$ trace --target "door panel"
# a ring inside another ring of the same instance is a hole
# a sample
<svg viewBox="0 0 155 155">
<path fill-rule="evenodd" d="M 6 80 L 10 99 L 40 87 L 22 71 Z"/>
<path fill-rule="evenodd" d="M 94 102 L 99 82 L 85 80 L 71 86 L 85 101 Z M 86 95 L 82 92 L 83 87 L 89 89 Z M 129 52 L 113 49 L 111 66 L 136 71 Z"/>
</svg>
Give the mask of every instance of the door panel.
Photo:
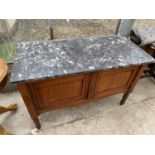
<svg viewBox="0 0 155 155">
<path fill-rule="evenodd" d="M 121 72 L 113 74 L 107 74 L 107 75 L 103 72 L 99 74 L 99 78 L 98 79 L 99 81 L 97 83 L 97 87 L 96 91 L 99 92 L 107 90 L 116 88 L 120 87 L 124 87 L 129 83 L 127 83 L 132 73 L 131 71 L 127 71 L 125 72 Z"/>
<path fill-rule="evenodd" d="M 95 86 L 94 87 L 94 97 L 108 96 L 106 95 L 110 94 L 108 95 L 116 94 L 116 92 L 122 92 L 126 90 L 129 87 L 130 83 L 130 82 L 133 78 L 135 74 L 135 68 L 133 67 L 131 68 L 114 69 L 113 70 L 107 71 L 103 71 L 98 73 Z"/>
<path fill-rule="evenodd" d="M 58 107 L 66 103 L 66 102 L 70 102 L 74 103 L 74 101 L 86 99 L 87 98 L 88 86 L 90 77 L 89 74 L 80 74 L 82 75 L 77 75 L 64 77 L 60 78 L 46 80 L 31 84 L 30 88 L 32 92 L 33 96 L 34 99 L 38 109 L 41 109 L 52 106 L 57 107 L 58 105 Z"/>
</svg>

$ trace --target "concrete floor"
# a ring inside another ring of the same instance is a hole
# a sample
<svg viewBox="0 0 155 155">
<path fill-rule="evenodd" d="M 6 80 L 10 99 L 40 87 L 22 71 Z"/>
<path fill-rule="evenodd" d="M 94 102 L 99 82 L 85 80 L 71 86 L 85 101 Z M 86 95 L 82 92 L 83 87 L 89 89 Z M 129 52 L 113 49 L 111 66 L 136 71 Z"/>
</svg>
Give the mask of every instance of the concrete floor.
<svg viewBox="0 0 155 155">
<path fill-rule="evenodd" d="M 10 103 L 16 102 L 18 105 L 18 111 L 14 112 L 9 112 L 4 114 L 0 116 L 0 124 L 4 127 L 9 131 L 15 134 L 62 134 L 124 134 L 155 134 L 155 81 L 148 78 L 140 79 L 132 94 L 131 93 L 124 106 L 119 106 L 119 102 L 122 96 L 122 94 L 109 97 L 103 99 L 96 102 L 85 105 L 68 108 L 45 113 L 40 116 L 40 121 L 42 125 L 42 129 L 36 132 L 34 132 L 35 127 L 27 111 L 19 92 L 4 93 L 0 94 L 0 104 L 6 106 Z"/>
</svg>

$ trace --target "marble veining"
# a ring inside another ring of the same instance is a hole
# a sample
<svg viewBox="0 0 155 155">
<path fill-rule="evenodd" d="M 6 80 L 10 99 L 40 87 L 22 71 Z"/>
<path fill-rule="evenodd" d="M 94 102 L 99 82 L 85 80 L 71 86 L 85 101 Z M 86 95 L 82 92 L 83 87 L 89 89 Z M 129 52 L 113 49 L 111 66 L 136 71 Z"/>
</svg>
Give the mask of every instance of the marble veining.
<svg viewBox="0 0 155 155">
<path fill-rule="evenodd" d="M 48 41 L 50 40 L 44 41 L 22 42 L 17 44 L 16 51 L 13 68 L 11 75 L 10 82 L 18 82 L 32 80 L 42 79 L 46 78 L 66 75 L 78 73 L 94 71 L 99 70 L 107 70 L 113 68 L 123 67 L 142 64 L 155 62 L 155 60 L 149 55 L 140 48 L 125 38 L 119 36 L 113 35 L 115 36 L 103 36 L 87 38 L 77 38 L 60 40 Z"/>
</svg>

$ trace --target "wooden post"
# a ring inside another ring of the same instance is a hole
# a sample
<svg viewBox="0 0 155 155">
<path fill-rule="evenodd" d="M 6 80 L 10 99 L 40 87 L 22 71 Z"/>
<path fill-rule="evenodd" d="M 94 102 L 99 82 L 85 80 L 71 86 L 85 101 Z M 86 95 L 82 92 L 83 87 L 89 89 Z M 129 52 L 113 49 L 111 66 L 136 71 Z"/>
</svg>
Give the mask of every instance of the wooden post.
<svg viewBox="0 0 155 155">
<path fill-rule="evenodd" d="M 127 37 L 128 39 L 129 36 L 135 21 L 134 19 L 121 19 L 120 21 L 119 19 L 116 29 L 116 34 L 119 35 L 124 36 L 122 37 Z"/>
<path fill-rule="evenodd" d="M 52 23 L 52 19 L 48 19 L 49 28 L 50 32 L 50 39 L 53 40 L 54 38 L 53 30 Z"/>
</svg>

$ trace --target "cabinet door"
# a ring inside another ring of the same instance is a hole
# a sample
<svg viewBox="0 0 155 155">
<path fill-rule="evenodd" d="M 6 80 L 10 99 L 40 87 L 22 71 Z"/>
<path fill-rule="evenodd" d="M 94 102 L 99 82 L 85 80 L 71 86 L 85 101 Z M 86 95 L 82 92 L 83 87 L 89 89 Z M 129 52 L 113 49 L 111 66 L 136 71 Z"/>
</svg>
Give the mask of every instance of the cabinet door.
<svg viewBox="0 0 155 155">
<path fill-rule="evenodd" d="M 47 110 L 55 109 L 63 107 L 66 105 L 72 104 L 76 104 L 74 103 L 81 100 L 87 99 L 88 88 L 89 82 L 90 77 L 89 74 L 79 74 L 81 75 L 76 75 L 63 77 L 59 78 L 51 79 L 40 81 L 35 82 L 31 83 L 29 87 L 33 98 L 37 109 L 42 111 Z"/>
<path fill-rule="evenodd" d="M 130 85 L 130 83 L 134 77 L 136 71 L 137 70 L 133 67 L 129 68 L 113 69 L 112 70 L 106 71 L 102 71 L 95 74 L 94 73 L 94 78 L 95 80 L 91 83 L 89 91 L 89 98 L 97 98 L 105 96 L 112 95 L 118 93 L 124 92 Z M 97 82 L 94 82 L 95 81 Z"/>
</svg>

